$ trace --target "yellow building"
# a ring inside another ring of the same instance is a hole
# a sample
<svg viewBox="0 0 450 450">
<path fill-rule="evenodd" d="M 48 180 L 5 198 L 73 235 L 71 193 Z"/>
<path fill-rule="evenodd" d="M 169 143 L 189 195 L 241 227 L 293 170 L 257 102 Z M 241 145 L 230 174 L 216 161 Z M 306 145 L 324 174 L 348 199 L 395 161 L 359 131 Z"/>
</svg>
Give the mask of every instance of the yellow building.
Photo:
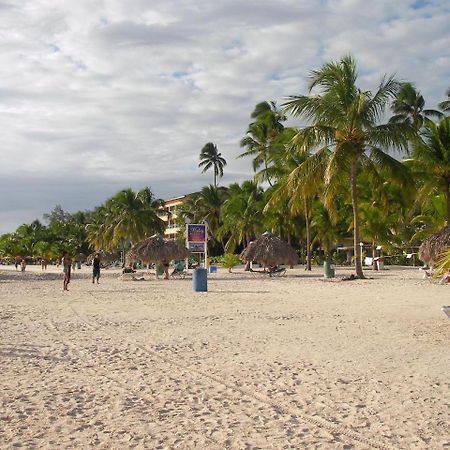
<svg viewBox="0 0 450 450">
<path fill-rule="evenodd" d="M 180 228 L 178 226 L 176 222 L 177 215 L 176 214 L 176 208 L 184 202 L 188 195 L 184 195 L 182 196 L 173 198 L 165 200 L 164 204 L 161 208 L 161 210 L 158 215 L 166 224 L 166 228 L 163 236 L 167 239 L 176 239 L 176 235 Z"/>
</svg>

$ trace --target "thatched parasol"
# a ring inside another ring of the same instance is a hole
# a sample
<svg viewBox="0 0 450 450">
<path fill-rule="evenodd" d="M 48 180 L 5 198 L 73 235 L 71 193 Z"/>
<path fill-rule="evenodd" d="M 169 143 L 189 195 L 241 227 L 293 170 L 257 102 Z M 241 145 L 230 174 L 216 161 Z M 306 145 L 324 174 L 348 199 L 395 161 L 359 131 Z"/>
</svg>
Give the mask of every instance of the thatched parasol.
<svg viewBox="0 0 450 450">
<path fill-rule="evenodd" d="M 111 263 L 119 259 L 117 254 L 116 253 L 112 253 L 101 250 L 99 250 L 87 256 L 86 261 L 88 265 L 92 264 L 92 262 L 96 254 L 98 253 L 100 257 L 101 263 L 106 264 Z"/>
<path fill-rule="evenodd" d="M 436 233 L 425 239 L 419 248 L 419 258 L 431 267 L 433 267 L 439 259 L 440 255 L 447 250 L 450 246 L 450 226 L 446 226 L 440 230 Z"/>
<path fill-rule="evenodd" d="M 273 266 L 281 264 L 294 265 L 298 263 L 298 256 L 295 250 L 287 243 L 271 233 L 266 232 L 257 239 L 249 244 L 242 252 L 240 255 L 240 259 L 244 262 L 248 262 L 255 261 L 261 264 L 265 267 Z"/>
<path fill-rule="evenodd" d="M 150 263 L 166 261 L 170 261 L 174 259 L 183 259 L 190 255 L 190 252 L 185 248 L 183 244 L 175 240 L 165 240 L 161 235 L 154 235 L 134 245 L 132 249 L 127 253 L 127 261 L 139 259 L 144 263 Z"/>
</svg>

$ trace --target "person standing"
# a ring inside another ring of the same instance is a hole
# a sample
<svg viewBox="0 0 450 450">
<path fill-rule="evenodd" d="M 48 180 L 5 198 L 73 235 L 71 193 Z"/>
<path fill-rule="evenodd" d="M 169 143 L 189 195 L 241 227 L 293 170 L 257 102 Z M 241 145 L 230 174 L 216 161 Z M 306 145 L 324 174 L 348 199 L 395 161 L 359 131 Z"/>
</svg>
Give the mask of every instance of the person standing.
<svg viewBox="0 0 450 450">
<path fill-rule="evenodd" d="M 93 267 L 92 283 L 96 282 L 94 281 L 96 280 L 98 285 L 99 281 L 100 275 L 100 254 L 98 253 L 96 253 L 92 263 Z"/>
<path fill-rule="evenodd" d="M 168 280 L 169 278 L 169 269 L 170 265 L 169 261 L 165 260 L 162 261 L 162 262 L 164 274 L 163 280 Z"/>
<path fill-rule="evenodd" d="M 63 266 L 64 277 L 63 284 L 63 291 L 68 291 L 68 285 L 70 282 L 71 274 L 72 260 L 65 250 L 64 252 L 61 259 L 61 262 Z"/>
</svg>

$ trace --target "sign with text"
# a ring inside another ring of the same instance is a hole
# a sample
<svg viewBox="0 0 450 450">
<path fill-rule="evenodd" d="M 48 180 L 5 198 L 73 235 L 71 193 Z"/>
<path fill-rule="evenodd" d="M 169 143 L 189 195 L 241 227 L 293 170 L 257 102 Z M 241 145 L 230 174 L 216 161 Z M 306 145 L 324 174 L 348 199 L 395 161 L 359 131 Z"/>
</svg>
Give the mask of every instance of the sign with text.
<svg viewBox="0 0 450 450">
<path fill-rule="evenodd" d="M 204 253 L 206 245 L 207 237 L 206 224 L 186 224 L 186 234 L 187 246 L 190 251 L 194 253 Z"/>
</svg>

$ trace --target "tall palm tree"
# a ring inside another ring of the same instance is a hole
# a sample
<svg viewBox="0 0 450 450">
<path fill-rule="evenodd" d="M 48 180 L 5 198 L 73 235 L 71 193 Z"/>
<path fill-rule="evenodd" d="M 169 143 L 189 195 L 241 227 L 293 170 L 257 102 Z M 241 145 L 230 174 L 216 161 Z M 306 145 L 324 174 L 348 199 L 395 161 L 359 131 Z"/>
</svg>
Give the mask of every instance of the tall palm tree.
<svg viewBox="0 0 450 450">
<path fill-rule="evenodd" d="M 218 151 L 217 146 L 210 142 L 205 144 L 201 151 L 200 156 L 200 162 L 198 166 L 203 167 L 202 174 L 211 168 L 213 168 L 214 173 L 214 187 L 217 187 L 217 178 L 223 176 L 223 169 L 227 164 L 225 159 L 221 155 Z"/>
<path fill-rule="evenodd" d="M 257 104 L 250 117 L 257 119 L 249 125 L 246 135 L 240 142 L 240 146 L 247 149 L 238 158 L 249 156 L 253 156 L 252 166 L 255 172 L 263 165 L 263 173 L 266 177 L 266 181 L 272 186 L 272 182 L 268 170 L 271 163 L 272 156 L 278 152 L 284 150 L 279 138 L 284 129 L 282 122 L 286 120 L 285 116 L 276 106 L 275 102 L 262 102 Z"/>
<path fill-rule="evenodd" d="M 415 142 L 412 150 L 411 159 L 407 161 L 412 167 L 415 172 L 422 178 L 423 184 L 420 189 L 420 193 L 424 197 L 434 193 L 443 193 L 446 200 L 446 220 L 448 225 L 450 225 L 450 117 L 445 117 L 437 123 L 428 122 L 421 133 L 421 139 Z"/>
<path fill-rule="evenodd" d="M 276 182 L 272 190 L 268 190 L 270 197 L 265 208 L 266 213 L 274 209 L 281 209 L 282 214 L 293 221 L 300 213 L 304 216 L 306 244 L 306 270 L 311 270 L 312 252 L 311 219 L 312 220 L 311 210 L 312 204 L 312 199 L 317 195 L 321 182 L 309 184 L 299 184 L 296 178 L 297 168 L 303 164 L 310 156 L 309 152 L 291 152 L 285 148 L 284 152 L 273 155 L 273 165 L 268 169 L 276 178 Z M 298 130 L 293 128 L 286 128 L 282 133 L 291 141 L 298 132 Z M 256 173 L 255 178 L 260 177 L 260 173 Z"/>
<path fill-rule="evenodd" d="M 390 122 L 408 122 L 418 131 L 426 122 L 428 117 L 439 117 L 443 114 L 435 110 L 425 110 L 425 102 L 424 98 L 418 90 L 410 83 L 402 83 L 398 93 L 391 105 L 391 108 L 395 115 L 391 117 Z"/>
<path fill-rule="evenodd" d="M 361 258 L 357 182 L 358 174 L 362 169 L 376 177 L 379 167 L 389 172 L 392 179 L 398 179 L 405 183 L 409 182 L 406 169 L 403 164 L 384 152 L 387 148 L 402 149 L 407 147 L 409 137 L 413 135 L 411 125 L 404 122 L 399 123 L 377 124 L 389 102 L 394 98 L 401 85 L 392 77 L 382 80 L 378 89 L 375 93 L 360 90 L 356 85 L 357 77 L 356 65 L 352 56 L 345 56 L 339 61 L 324 64 L 321 68 L 312 72 L 309 91 L 318 88 L 320 93 L 313 95 L 291 96 L 284 105 L 286 110 L 294 116 L 313 121 L 311 125 L 300 130 L 292 141 L 292 149 L 301 153 L 309 152 L 315 149 L 315 153 L 309 158 L 294 172 L 299 184 L 317 184 L 323 180 L 325 206 L 330 208 L 335 194 L 341 189 L 344 180 L 350 190 L 353 213 L 353 230 L 356 276 L 364 279 Z"/>
</svg>

